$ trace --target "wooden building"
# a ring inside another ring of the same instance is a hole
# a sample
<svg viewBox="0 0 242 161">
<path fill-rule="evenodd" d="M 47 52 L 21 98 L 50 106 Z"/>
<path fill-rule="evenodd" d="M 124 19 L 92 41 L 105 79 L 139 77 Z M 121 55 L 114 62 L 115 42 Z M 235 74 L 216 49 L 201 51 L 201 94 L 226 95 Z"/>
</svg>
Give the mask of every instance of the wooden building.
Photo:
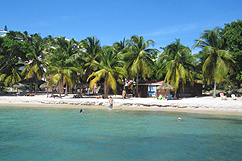
<svg viewBox="0 0 242 161">
<path fill-rule="evenodd" d="M 173 94 L 174 97 L 175 91 L 169 90 L 157 89 L 157 86 L 161 85 L 165 82 L 163 81 L 140 81 L 138 85 L 138 97 L 144 97 L 142 98 L 153 97 L 158 97 L 160 94 L 164 96 L 166 95 L 167 97 L 169 94 Z M 184 87 L 185 88 L 180 87 L 177 91 L 177 96 L 184 97 L 188 97 L 201 96 L 202 94 L 202 84 L 196 83 L 195 82 L 193 86 L 189 84 L 191 83 L 189 82 L 187 82 Z"/>
</svg>

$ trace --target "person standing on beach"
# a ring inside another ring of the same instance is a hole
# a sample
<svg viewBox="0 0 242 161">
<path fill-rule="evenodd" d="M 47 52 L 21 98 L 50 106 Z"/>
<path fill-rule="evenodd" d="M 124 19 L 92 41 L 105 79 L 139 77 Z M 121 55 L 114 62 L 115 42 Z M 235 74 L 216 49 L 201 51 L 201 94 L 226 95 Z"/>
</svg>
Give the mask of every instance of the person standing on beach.
<svg viewBox="0 0 242 161">
<path fill-rule="evenodd" d="M 109 104 L 109 109 L 112 110 L 114 101 L 113 100 L 111 96 L 110 96 L 109 100 L 110 106 Z"/>
<path fill-rule="evenodd" d="M 126 93 L 125 89 L 123 89 L 122 94 L 123 100 L 125 97 Z"/>
</svg>

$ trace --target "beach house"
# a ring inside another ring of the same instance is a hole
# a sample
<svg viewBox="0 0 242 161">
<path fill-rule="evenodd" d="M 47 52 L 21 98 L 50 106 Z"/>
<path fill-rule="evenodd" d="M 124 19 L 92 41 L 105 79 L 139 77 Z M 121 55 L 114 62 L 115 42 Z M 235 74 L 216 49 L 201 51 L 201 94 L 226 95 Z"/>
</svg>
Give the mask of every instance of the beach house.
<svg viewBox="0 0 242 161">
<path fill-rule="evenodd" d="M 153 97 L 158 97 L 160 94 L 166 96 L 164 95 L 168 96 L 169 94 L 173 94 L 174 97 L 175 91 L 173 90 L 157 89 L 158 86 L 163 84 L 165 82 L 163 81 L 140 81 L 138 85 L 138 97 L 144 97 L 142 98 Z M 201 96 L 202 94 L 202 84 L 198 83 L 194 83 L 192 86 L 189 81 L 183 86 L 185 87 L 179 87 L 177 90 L 177 97 L 178 95 L 181 97 L 190 97 Z M 132 83 L 135 87 L 136 82 Z M 126 85 L 129 86 L 130 84 Z"/>
</svg>

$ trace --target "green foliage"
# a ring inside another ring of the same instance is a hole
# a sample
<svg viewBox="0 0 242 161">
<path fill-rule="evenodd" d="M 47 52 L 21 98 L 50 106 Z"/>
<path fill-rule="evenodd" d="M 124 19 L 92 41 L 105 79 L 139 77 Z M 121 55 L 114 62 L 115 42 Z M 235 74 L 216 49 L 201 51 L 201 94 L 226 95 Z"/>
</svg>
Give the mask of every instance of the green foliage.
<svg viewBox="0 0 242 161">
<path fill-rule="evenodd" d="M 101 46 L 100 40 L 93 36 L 85 39 L 78 42 L 73 39 L 69 40 L 63 37 L 53 38 L 50 36 L 43 38 L 38 34 L 30 35 L 26 30 L 22 33 L 18 31 L 9 31 L 4 38 L 0 38 L 0 81 L 5 82 L 6 86 L 20 80 L 22 76 L 19 72 L 19 61 L 26 65 L 22 72 L 28 78 L 34 76 L 36 81 L 44 76 L 53 76 L 49 81 L 58 85 L 61 93 L 65 84 L 72 86 L 81 81 L 91 80 L 91 85 L 99 81 L 104 81 L 105 85 L 105 94 L 107 94 L 110 86 L 116 94 L 117 82 L 121 83 L 126 79 L 131 79 L 135 78 L 138 86 L 138 80 L 153 79 L 151 80 L 163 79 L 178 88 L 182 82 L 183 84 L 187 81 L 201 81 L 207 85 L 225 82 L 231 82 L 238 86 L 242 83 L 241 73 L 242 69 L 242 20 L 225 25 L 224 29 L 216 28 L 213 30 L 205 30 L 199 39 L 197 39 L 195 47 L 200 47 L 201 51 L 193 56 L 191 54 L 191 50 L 187 47 L 181 44 L 179 39 L 162 49 L 162 54 L 156 49 L 151 49 L 149 45 L 155 45 L 153 40 L 144 41 L 143 36 L 133 36 L 128 40 L 124 39 L 119 42 L 114 42 L 113 47 L 107 46 Z M 44 71 L 47 67 L 47 72 Z"/>
<path fill-rule="evenodd" d="M 14 65 L 16 66 L 13 66 L 11 70 L 9 68 L 9 71 L 5 72 L 8 74 L 3 74 L 1 75 L 5 78 L 4 83 L 5 86 L 12 86 L 13 84 L 22 80 L 22 77 L 20 67 L 21 67 L 24 65 L 19 62 Z M 0 79 L 1 81 L 1 77 Z"/>
<path fill-rule="evenodd" d="M 160 67 L 160 68 L 157 73 L 158 78 L 159 77 L 166 73 L 164 81 L 174 86 L 177 91 L 178 88 L 180 83 L 185 84 L 188 79 L 191 82 L 193 82 L 193 76 L 192 72 L 194 68 L 194 59 L 192 55 L 191 56 L 191 51 L 189 47 L 186 47 L 180 43 L 180 39 L 175 39 L 177 40 L 173 43 L 164 48 L 162 48 L 164 51 L 160 56 L 158 60 L 158 67 Z"/>
<path fill-rule="evenodd" d="M 242 82 L 242 72 L 241 70 L 240 74 L 237 75 L 236 78 L 239 82 Z M 242 87 L 242 84 L 240 84 L 240 87 Z"/>
<path fill-rule="evenodd" d="M 28 45 L 23 42 L 19 42 L 16 40 L 9 39 L 5 38 L 0 38 L 0 73 L 3 73 L 10 68 L 12 68 L 21 58 L 21 60 L 25 60 L 26 59 L 25 54 L 26 53 L 28 52 Z"/>
<path fill-rule="evenodd" d="M 90 83 L 90 87 L 92 88 L 96 82 L 100 81 L 101 78 L 104 78 L 104 93 L 106 98 L 107 98 L 109 90 L 109 88 L 110 86 L 116 95 L 117 91 L 117 84 L 116 80 L 120 80 L 122 77 L 127 75 L 125 68 L 122 68 L 125 62 L 119 59 L 119 54 L 121 53 L 117 53 L 114 47 L 104 47 L 98 57 L 99 57 L 100 61 L 98 62 L 94 62 L 94 64 L 98 69 L 97 71 L 93 73 L 88 77 L 87 81 L 92 78 L 92 79 Z"/>
<path fill-rule="evenodd" d="M 29 44 L 30 48 L 29 53 L 26 54 L 27 59 L 28 61 L 23 71 L 21 72 L 24 74 L 26 74 L 26 78 L 28 79 L 33 76 L 35 80 L 35 94 L 37 94 L 38 88 L 38 81 L 43 77 L 45 72 L 44 69 L 46 65 L 43 58 L 44 58 L 44 54 L 43 52 L 45 48 L 45 44 L 46 44 L 45 40 L 41 38 L 41 36 L 37 34 L 33 35 L 31 35 L 31 37 L 27 39 L 25 39 L 25 42 Z M 26 32 L 25 34 L 27 34 Z M 24 34 L 23 36 L 25 36 Z M 25 63 L 24 61 L 23 63 Z"/>
<path fill-rule="evenodd" d="M 157 49 L 150 49 L 148 48 L 151 44 L 153 47 L 155 42 L 153 40 L 149 40 L 145 41 L 144 40 L 143 36 L 139 36 L 133 35 L 130 40 L 127 41 L 129 47 L 129 51 L 128 52 L 124 54 L 127 65 L 130 69 L 130 73 L 132 74 L 133 78 L 136 76 L 136 96 L 138 93 L 138 88 L 139 74 L 142 74 L 143 79 L 146 80 L 147 75 L 148 77 L 152 76 L 153 72 L 152 67 L 150 67 L 155 65 L 155 64 L 151 57 L 151 53 Z"/>
<path fill-rule="evenodd" d="M 232 56 L 228 51 L 224 50 L 222 50 L 222 42 L 223 42 L 220 36 L 220 28 L 216 28 L 213 30 L 205 30 L 199 39 L 195 40 L 198 41 L 194 47 L 201 47 L 203 52 L 204 56 L 206 59 L 204 62 L 202 69 L 204 78 L 207 82 L 209 85 L 213 80 L 214 82 L 214 95 L 213 95 L 215 98 L 216 88 L 216 83 L 219 83 L 227 79 L 227 76 L 228 72 L 232 70 L 232 66 L 234 62 L 232 58 Z"/>
<path fill-rule="evenodd" d="M 85 72 L 84 74 L 88 77 L 92 72 L 97 70 L 97 68 L 94 64 L 97 62 L 99 62 L 98 56 L 101 52 L 102 49 L 100 44 L 100 40 L 92 36 L 93 37 L 88 37 L 84 40 L 81 41 L 79 45 L 83 48 L 81 51 L 82 52 L 82 56 L 80 61 L 84 61 L 85 65 Z"/>
<path fill-rule="evenodd" d="M 240 75 L 240 71 L 242 71 L 242 21 L 238 19 L 236 23 L 235 21 L 224 25 L 226 26 L 222 29 L 221 34 L 220 34 L 223 40 L 223 47 L 231 53 L 235 62 L 235 68 L 234 73 L 229 74 L 232 76 L 230 78 L 235 85 L 239 86 L 242 82 L 242 80 L 238 79 L 237 79 Z"/>
<path fill-rule="evenodd" d="M 128 40 L 129 47 L 129 51 L 123 56 L 125 56 L 125 60 L 130 68 L 132 74 L 137 76 L 141 73 L 145 80 L 147 75 L 148 77 L 152 75 L 152 72 L 151 65 L 154 65 L 154 63 L 151 57 L 151 52 L 156 49 L 152 49 L 154 50 L 147 48 L 151 45 L 154 45 L 154 41 L 152 40 L 144 41 L 143 36 L 132 36 L 130 40 Z"/>
<path fill-rule="evenodd" d="M 73 39 L 69 41 L 64 38 L 66 37 L 60 37 L 55 40 L 53 44 L 54 46 L 50 47 L 54 50 L 48 50 L 52 52 L 47 55 L 46 60 L 48 64 L 47 68 L 47 72 L 45 73 L 46 77 L 52 76 L 49 80 L 51 85 L 52 83 L 57 84 L 60 95 L 63 91 L 63 89 L 65 84 L 69 84 L 71 88 L 72 86 L 73 88 L 74 82 L 78 79 L 77 77 L 77 73 L 78 73 L 80 68 L 77 60 L 79 56 L 78 53 L 79 49 L 77 48 L 76 47 L 76 43 Z"/>
</svg>

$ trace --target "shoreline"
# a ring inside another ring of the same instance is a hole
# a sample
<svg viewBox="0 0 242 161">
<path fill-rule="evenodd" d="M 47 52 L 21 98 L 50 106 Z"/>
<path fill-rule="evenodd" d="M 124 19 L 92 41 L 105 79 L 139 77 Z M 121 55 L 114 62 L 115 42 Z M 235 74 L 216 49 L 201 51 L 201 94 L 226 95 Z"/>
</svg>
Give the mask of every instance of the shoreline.
<svg viewBox="0 0 242 161">
<path fill-rule="evenodd" d="M 148 111 L 153 111 L 176 112 L 192 113 L 211 114 L 234 115 L 242 115 L 242 97 L 238 97 L 236 101 L 231 98 L 226 99 L 228 100 L 222 100 L 218 97 L 213 99 L 212 96 L 199 97 L 191 98 L 184 98 L 180 100 L 159 100 L 155 98 L 138 98 L 122 99 L 121 96 L 113 96 L 114 101 L 114 105 L 113 109 L 125 110 Z M 67 96 L 62 98 L 47 98 L 46 95 L 39 95 L 35 96 L 0 96 L 0 106 L 8 106 L 35 107 L 58 108 L 64 108 L 101 109 L 108 109 L 109 104 L 107 99 L 83 98 L 72 98 L 72 95 Z"/>
</svg>

